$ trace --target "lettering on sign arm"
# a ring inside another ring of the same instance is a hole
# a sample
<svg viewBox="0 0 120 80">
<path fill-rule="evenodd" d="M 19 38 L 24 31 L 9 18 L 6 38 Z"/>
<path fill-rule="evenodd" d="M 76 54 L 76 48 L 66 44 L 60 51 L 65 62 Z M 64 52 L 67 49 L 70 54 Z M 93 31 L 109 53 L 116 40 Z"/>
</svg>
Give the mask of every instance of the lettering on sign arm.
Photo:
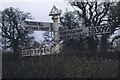
<svg viewBox="0 0 120 80">
<path fill-rule="evenodd" d="M 103 25 L 105 26 L 100 26 L 92 27 L 92 34 L 94 35 L 101 34 L 110 33 L 111 30 L 109 25 Z"/>
</svg>

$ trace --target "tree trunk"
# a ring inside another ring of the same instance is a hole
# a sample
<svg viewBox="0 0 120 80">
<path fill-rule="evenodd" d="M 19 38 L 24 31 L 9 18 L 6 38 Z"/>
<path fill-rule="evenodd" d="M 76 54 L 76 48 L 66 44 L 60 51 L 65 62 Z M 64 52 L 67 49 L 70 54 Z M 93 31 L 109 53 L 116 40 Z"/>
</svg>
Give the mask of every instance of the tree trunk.
<svg viewBox="0 0 120 80">
<path fill-rule="evenodd" d="M 94 41 L 93 35 L 92 37 L 90 37 L 86 40 L 88 40 L 88 46 L 90 50 L 90 54 L 92 55 L 96 54 L 97 47 L 97 43 L 95 39 Z"/>
<path fill-rule="evenodd" d="M 15 58 L 19 58 L 19 54 L 18 49 L 19 47 L 18 40 L 15 39 L 13 43 L 13 51 Z"/>
<path fill-rule="evenodd" d="M 102 54 L 106 53 L 107 49 L 107 35 L 105 34 L 103 35 L 102 35 L 101 39 L 101 43 L 100 52 L 104 53 Z"/>
</svg>

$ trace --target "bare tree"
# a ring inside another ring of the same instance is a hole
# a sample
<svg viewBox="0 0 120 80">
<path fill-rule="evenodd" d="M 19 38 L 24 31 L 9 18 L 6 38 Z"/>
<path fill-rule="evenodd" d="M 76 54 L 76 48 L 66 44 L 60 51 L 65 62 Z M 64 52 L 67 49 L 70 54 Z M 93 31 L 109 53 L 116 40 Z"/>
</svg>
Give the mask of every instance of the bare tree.
<svg viewBox="0 0 120 80">
<path fill-rule="evenodd" d="M 83 19 L 83 24 L 84 22 L 85 27 L 93 26 L 97 26 L 102 24 L 106 22 L 107 20 L 108 22 L 108 17 L 107 19 L 108 15 L 107 15 L 109 12 L 110 4 L 112 3 L 108 2 L 70 2 L 71 6 L 74 6 L 78 8 L 77 12 L 79 16 Z M 95 35 L 96 36 L 91 35 L 93 36 L 87 38 L 88 42 L 88 45 L 90 49 L 92 52 L 93 53 L 95 53 L 95 50 L 97 50 L 98 37 Z M 107 40 L 108 35 L 100 35 L 102 36 L 101 39 L 101 51 L 105 51 L 106 50 Z"/>
</svg>

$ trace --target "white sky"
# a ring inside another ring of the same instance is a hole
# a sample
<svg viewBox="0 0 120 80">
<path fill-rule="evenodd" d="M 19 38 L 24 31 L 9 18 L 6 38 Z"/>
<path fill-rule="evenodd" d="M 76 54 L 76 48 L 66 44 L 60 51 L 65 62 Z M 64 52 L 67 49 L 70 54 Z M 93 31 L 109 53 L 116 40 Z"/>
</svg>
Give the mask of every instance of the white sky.
<svg viewBox="0 0 120 80">
<path fill-rule="evenodd" d="M 9 0 L 11 1 L 7 0 L 3 0 L 1 1 L 0 2 L 1 6 L 0 10 L 2 10 L 9 7 L 19 8 L 20 10 L 26 12 L 30 12 L 35 19 L 35 20 L 45 22 L 52 22 L 51 18 L 48 16 L 50 11 L 51 11 L 51 10 L 54 4 L 58 9 L 62 10 L 62 13 L 64 13 L 66 9 L 67 8 L 72 9 L 72 8 L 68 3 L 67 1 L 63 0 L 43 0 L 45 1 L 41 0 Z"/>
<path fill-rule="evenodd" d="M 17 8 L 18 8 L 22 11 L 26 12 L 30 12 L 33 17 L 34 18 L 36 18 L 32 21 L 47 22 L 52 22 L 50 15 L 49 17 L 49 12 L 50 12 L 54 4 L 59 10 L 62 10 L 62 15 L 66 10 L 67 7 L 69 9 L 67 10 L 72 10 L 73 8 L 69 5 L 67 1 L 63 0 L 0 0 L 0 9 L 1 11 L 5 9 L 6 8 L 12 7 Z M 41 34 L 43 34 L 43 32 L 40 32 L 38 31 L 34 33 L 35 36 L 37 41 L 39 40 L 43 40 L 43 38 Z"/>
<path fill-rule="evenodd" d="M 51 10 L 54 4 L 59 10 L 62 10 L 62 15 L 65 11 L 67 7 L 69 11 L 70 10 L 74 10 L 73 9 L 67 1 L 70 1 L 68 0 L 0 0 L 0 9 L 1 11 L 6 8 L 11 7 L 18 8 L 22 11 L 26 12 L 30 12 L 31 14 L 31 15 L 36 19 L 32 21 L 47 22 L 52 22 L 51 18 L 52 17 L 48 16 L 50 11 L 51 11 Z M 36 32 L 32 35 L 35 35 L 36 40 L 38 41 L 43 40 L 43 37 L 42 36 L 43 32 Z"/>
</svg>

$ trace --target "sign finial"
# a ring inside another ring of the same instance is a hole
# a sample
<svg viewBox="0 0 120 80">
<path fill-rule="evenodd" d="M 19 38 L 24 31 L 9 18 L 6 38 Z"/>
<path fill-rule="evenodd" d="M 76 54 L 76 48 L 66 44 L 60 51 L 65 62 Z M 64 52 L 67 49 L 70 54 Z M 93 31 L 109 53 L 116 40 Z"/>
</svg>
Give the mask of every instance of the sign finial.
<svg viewBox="0 0 120 80">
<path fill-rule="evenodd" d="M 53 7 L 50 12 L 49 16 L 56 16 L 61 14 L 61 10 L 58 10 L 55 6 L 54 4 Z"/>
</svg>

